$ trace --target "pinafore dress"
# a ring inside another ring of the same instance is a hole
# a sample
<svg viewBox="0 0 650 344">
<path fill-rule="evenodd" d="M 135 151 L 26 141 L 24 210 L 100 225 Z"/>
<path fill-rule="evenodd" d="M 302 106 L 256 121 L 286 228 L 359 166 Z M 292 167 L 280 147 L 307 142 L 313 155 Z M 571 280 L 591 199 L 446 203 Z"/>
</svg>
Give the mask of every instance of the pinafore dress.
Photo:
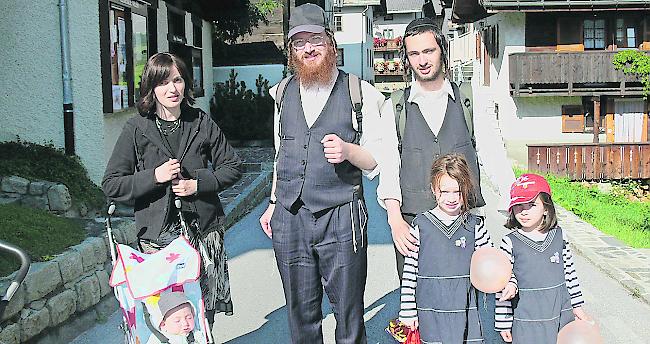
<svg viewBox="0 0 650 344">
<path fill-rule="evenodd" d="M 518 281 L 518 295 L 511 301 L 514 313 L 512 329 L 513 343 L 523 343 L 538 344 L 556 343 L 558 333 L 563 326 L 574 320 L 570 296 L 566 284 L 563 257 L 564 242 L 561 228 L 557 226 L 549 231 L 544 241 L 538 243 L 516 231 L 508 234 L 512 242 L 512 253 L 514 260 L 513 272 Z"/>
<path fill-rule="evenodd" d="M 457 218 L 453 223 L 447 226 L 428 210 L 414 219 L 414 224 L 419 226 L 420 244 L 418 254 L 418 268 L 416 292 L 416 300 L 419 326 L 422 343 L 434 343 L 455 344 L 468 342 L 473 343 L 483 343 L 483 339 L 477 305 L 477 294 L 469 279 L 471 257 L 475 249 L 475 227 L 481 219 L 473 214 L 465 213 Z"/>
</svg>

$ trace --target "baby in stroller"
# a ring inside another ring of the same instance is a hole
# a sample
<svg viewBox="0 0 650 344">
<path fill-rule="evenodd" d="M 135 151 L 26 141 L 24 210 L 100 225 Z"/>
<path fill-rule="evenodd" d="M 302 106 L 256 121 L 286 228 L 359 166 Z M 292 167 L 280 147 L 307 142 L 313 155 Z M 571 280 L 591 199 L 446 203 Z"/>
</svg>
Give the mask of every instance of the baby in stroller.
<svg viewBox="0 0 650 344">
<path fill-rule="evenodd" d="M 145 304 L 150 315 L 151 322 L 146 324 L 153 327 L 149 329 L 154 333 L 158 331 L 165 336 L 170 344 L 183 344 L 196 342 L 196 338 L 203 338 L 206 336 L 197 328 L 195 331 L 195 320 L 197 312 L 192 304 L 183 292 L 172 291 L 160 294 L 157 303 L 150 302 Z M 152 336 L 147 344 L 152 344 L 159 343 L 159 339 Z"/>
<path fill-rule="evenodd" d="M 127 342 L 133 344 L 156 344 L 160 343 L 179 344 L 191 343 L 202 344 L 211 343 L 212 339 L 205 313 L 205 308 L 198 280 L 200 267 L 200 253 L 193 248 L 185 237 L 181 235 L 166 247 L 154 254 L 144 254 L 126 245 L 118 244 L 116 261 L 109 283 L 113 287 L 122 309 Z"/>
</svg>

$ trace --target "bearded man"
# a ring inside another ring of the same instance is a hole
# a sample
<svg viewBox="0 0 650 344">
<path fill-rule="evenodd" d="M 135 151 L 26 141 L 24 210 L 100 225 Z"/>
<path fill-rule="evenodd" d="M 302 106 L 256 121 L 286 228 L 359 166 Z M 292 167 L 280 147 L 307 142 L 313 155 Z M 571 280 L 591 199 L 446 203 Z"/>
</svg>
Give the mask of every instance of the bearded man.
<svg viewBox="0 0 650 344">
<path fill-rule="evenodd" d="M 336 67 L 336 45 L 331 32 L 326 28 L 325 13 L 320 7 L 309 3 L 296 7 L 292 12 L 288 34 L 290 67 L 294 73 L 283 92 L 281 104 L 274 117 L 276 158 L 270 205 L 259 220 L 264 231 L 271 238 L 285 293 L 292 343 L 323 343 L 321 303 L 324 289 L 331 303 L 337 324 L 335 334 L 337 343 L 366 343 L 363 300 L 367 273 L 367 253 L 366 226 L 368 222 L 361 184 L 362 174 L 372 180 L 379 172 L 385 150 L 397 150 L 397 141 L 392 106 L 381 93 L 365 81 L 361 81 L 363 130 L 357 144 L 355 138 L 360 128 L 353 111 L 347 74 Z M 389 199 L 399 203 L 401 198 L 398 181 L 399 170 L 398 164 L 387 164 L 391 168 L 381 169 L 382 175 L 377 191 L 380 204 Z M 276 95 L 277 85 L 270 93 Z"/>
</svg>

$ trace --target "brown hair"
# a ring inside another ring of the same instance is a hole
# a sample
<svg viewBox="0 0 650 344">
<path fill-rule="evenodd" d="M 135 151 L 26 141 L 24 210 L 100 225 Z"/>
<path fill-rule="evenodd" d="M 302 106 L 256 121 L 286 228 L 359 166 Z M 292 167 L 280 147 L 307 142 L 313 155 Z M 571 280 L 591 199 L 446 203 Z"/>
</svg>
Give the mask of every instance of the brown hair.
<svg viewBox="0 0 650 344">
<path fill-rule="evenodd" d="M 156 108 L 156 103 L 154 89 L 168 78 L 171 73 L 172 66 L 176 67 L 185 83 L 185 88 L 181 105 L 194 105 L 194 100 L 192 93 L 192 79 L 184 62 L 177 56 L 170 53 L 163 52 L 157 53 L 150 57 L 144 67 L 141 78 L 140 97 L 136 105 L 141 115 L 150 115 L 154 113 Z"/>
<path fill-rule="evenodd" d="M 448 75 L 449 64 L 447 60 L 448 48 L 448 44 L 447 39 L 438 26 L 430 24 L 432 25 L 419 25 L 405 32 L 402 40 L 402 44 L 399 50 L 399 55 L 404 67 L 404 73 L 403 77 L 406 82 L 411 82 L 412 69 L 408 58 L 406 44 L 406 38 L 429 32 L 433 34 L 436 41 L 440 49 L 441 59 L 441 71 Z"/>
<path fill-rule="evenodd" d="M 463 211 L 467 211 L 470 209 L 469 205 L 474 203 L 474 184 L 471 173 L 465 158 L 461 155 L 456 153 L 452 153 L 441 156 L 433 162 L 431 169 L 431 185 L 434 190 L 439 187 L 439 182 L 441 177 L 446 174 L 458 182 L 463 204 Z"/>
<path fill-rule="evenodd" d="M 541 231 L 545 232 L 557 226 L 557 220 L 555 208 L 550 195 L 545 192 L 540 192 L 538 196 L 541 200 L 544 206 L 546 213 L 543 218 Z M 505 225 L 506 228 L 513 229 L 521 228 L 521 224 L 519 222 L 515 217 L 514 210 L 514 205 L 509 211 L 509 217 Z"/>
</svg>

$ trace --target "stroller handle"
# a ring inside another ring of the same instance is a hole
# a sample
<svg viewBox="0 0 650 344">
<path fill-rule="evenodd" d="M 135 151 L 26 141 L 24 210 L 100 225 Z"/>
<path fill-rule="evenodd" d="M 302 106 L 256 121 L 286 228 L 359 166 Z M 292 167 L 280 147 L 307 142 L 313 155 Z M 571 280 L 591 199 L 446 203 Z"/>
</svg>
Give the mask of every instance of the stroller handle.
<svg viewBox="0 0 650 344">
<path fill-rule="evenodd" d="M 11 299 L 18 289 L 18 288 L 25 278 L 28 272 L 31 263 L 31 259 L 25 251 L 15 246 L 4 241 L 0 240 L 0 251 L 4 251 L 9 252 L 19 257 L 21 262 L 21 266 L 16 275 L 14 279 L 10 284 L 6 292 L 0 300 L 0 317 L 2 316 L 7 305 Z"/>
</svg>

